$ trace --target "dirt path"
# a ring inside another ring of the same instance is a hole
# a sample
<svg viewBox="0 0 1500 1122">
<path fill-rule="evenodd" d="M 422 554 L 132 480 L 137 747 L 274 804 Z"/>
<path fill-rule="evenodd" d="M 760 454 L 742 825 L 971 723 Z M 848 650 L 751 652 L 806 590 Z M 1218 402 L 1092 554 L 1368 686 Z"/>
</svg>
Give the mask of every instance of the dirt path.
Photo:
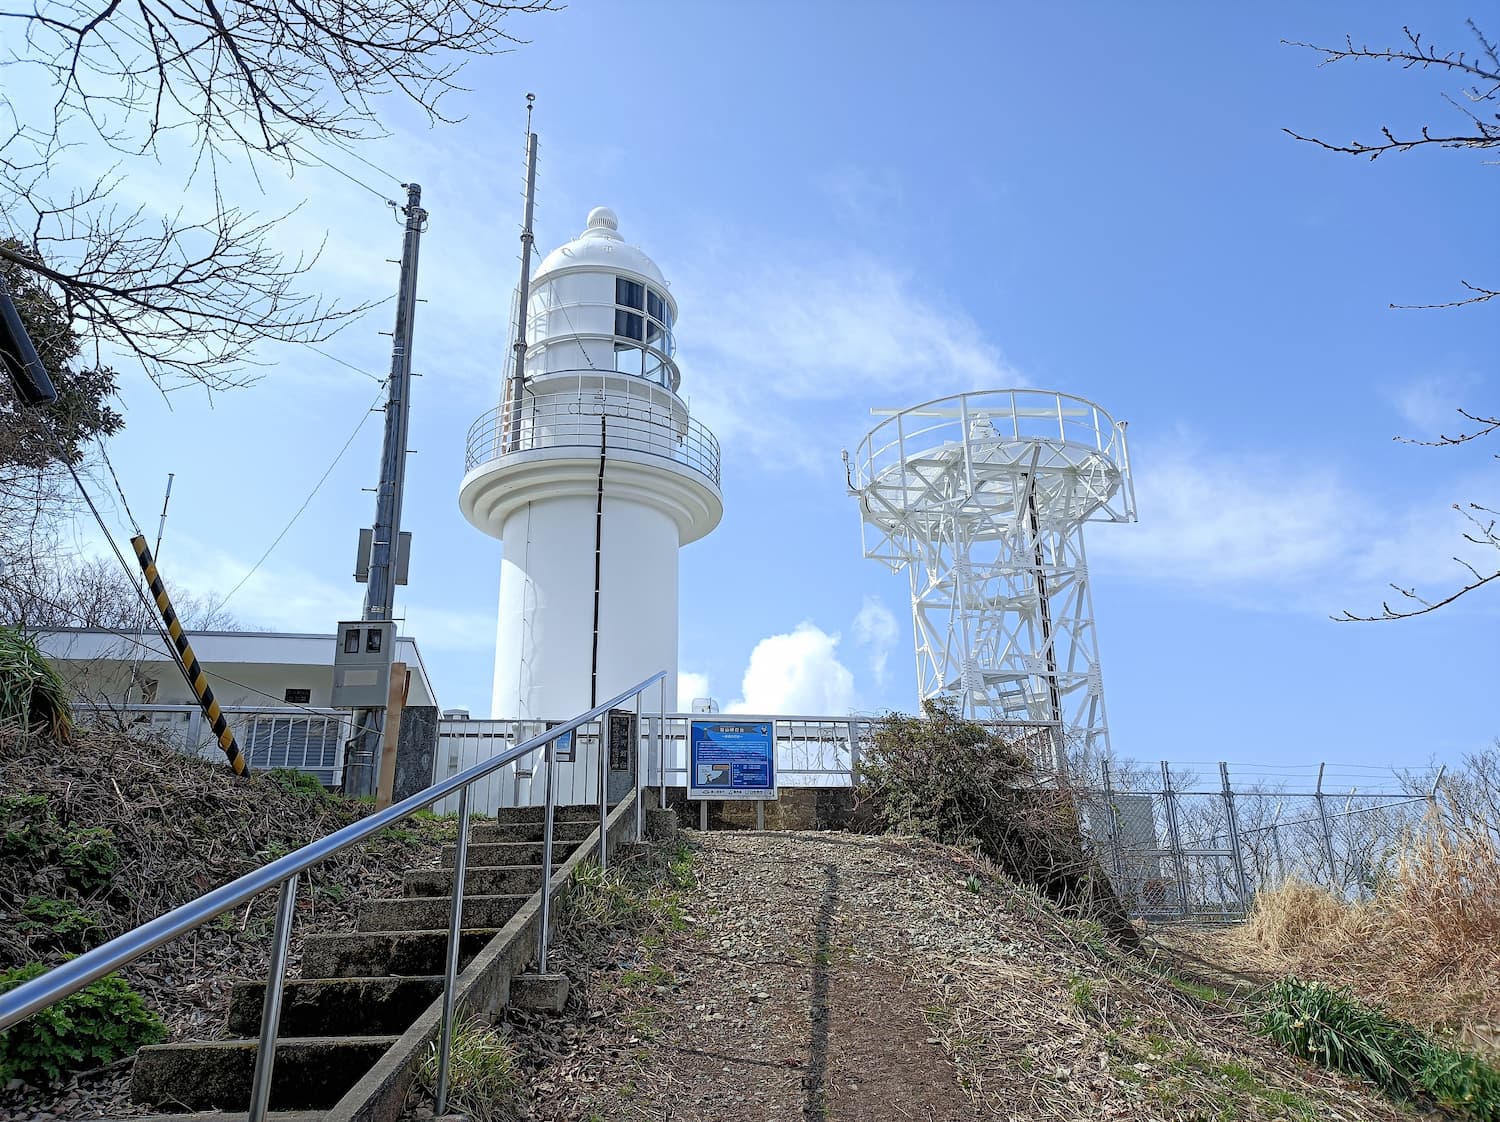
<svg viewBox="0 0 1500 1122">
<path fill-rule="evenodd" d="M 897 966 L 909 953 L 903 933 L 867 887 L 873 879 L 891 890 L 910 867 L 876 860 L 877 840 L 826 837 L 723 834 L 704 847 L 699 858 L 699 907 L 686 918 L 699 929 L 699 938 L 669 946 L 655 961 L 679 983 L 678 1000 L 659 1005 L 658 1056 L 666 1062 L 672 1080 L 645 1107 L 645 1116 L 664 1119 L 789 1120 L 965 1119 L 973 1116 L 954 1067 L 923 1020 L 922 1010 L 933 998 L 912 985 Z"/>
<path fill-rule="evenodd" d="M 1048 1122 L 1360 1122 L 1418 1117 L 1331 1074 L 1294 1061 L 1246 1027 L 1235 997 L 1187 984 L 1146 959 L 1119 955 L 1086 927 L 1065 924 L 1006 880 L 993 878 L 960 852 L 905 838 L 824 833 L 689 833 L 692 862 L 645 934 L 558 949 L 557 962 L 576 979 L 564 1018 L 513 1016 L 508 1030 L 524 1051 L 527 1091 L 520 1117 L 551 1122 L 970 1122 L 977 1119 Z"/>
</svg>

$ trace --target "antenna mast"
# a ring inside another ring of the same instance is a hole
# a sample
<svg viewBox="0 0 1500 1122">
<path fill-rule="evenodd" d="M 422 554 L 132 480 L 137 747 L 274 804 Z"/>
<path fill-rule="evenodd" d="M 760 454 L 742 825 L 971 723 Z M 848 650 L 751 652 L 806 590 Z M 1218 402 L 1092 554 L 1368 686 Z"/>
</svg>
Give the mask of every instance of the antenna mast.
<svg viewBox="0 0 1500 1122">
<path fill-rule="evenodd" d="M 530 127 L 535 94 L 527 93 L 526 190 L 522 231 L 520 237 L 522 249 L 515 332 L 513 367 L 507 394 L 509 404 L 505 438 L 503 444 L 506 451 L 515 451 L 519 446 L 522 397 L 525 386 L 524 360 L 527 347 L 526 332 L 527 307 L 529 300 L 531 258 L 534 240 L 533 227 L 537 151 L 537 137 Z"/>
</svg>

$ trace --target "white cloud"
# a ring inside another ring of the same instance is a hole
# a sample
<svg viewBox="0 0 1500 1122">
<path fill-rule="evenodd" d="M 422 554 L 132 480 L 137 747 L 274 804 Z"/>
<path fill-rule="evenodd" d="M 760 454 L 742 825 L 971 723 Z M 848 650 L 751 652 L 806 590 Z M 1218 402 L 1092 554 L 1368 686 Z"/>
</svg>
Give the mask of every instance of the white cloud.
<svg viewBox="0 0 1500 1122">
<path fill-rule="evenodd" d="M 677 677 L 678 711 L 687 711 L 695 699 L 711 697 L 709 677 L 705 674 L 679 670 Z"/>
<path fill-rule="evenodd" d="M 1415 431 L 1405 434 L 1417 439 L 1431 439 L 1444 432 L 1452 433 L 1462 427 L 1463 419 L 1457 411 L 1472 399 L 1472 393 L 1479 380 L 1470 374 L 1426 374 L 1386 390 L 1386 396 L 1406 423 Z"/>
<path fill-rule="evenodd" d="M 764 462 L 794 469 L 837 466 L 837 448 L 816 407 L 833 403 L 855 423 L 872 407 L 902 407 L 941 394 L 1025 384 L 967 312 L 908 273 L 869 255 L 842 252 L 815 257 L 815 264 L 801 264 L 808 254 L 744 244 L 673 267 L 685 320 L 680 342 L 685 394 L 690 396 L 694 413 L 726 442 L 740 440 L 759 452 L 775 452 Z"/>
<path fill-rule="evenodd" d="M 856 643 L 866 648 L 871 672 L 878 686 L 886 685 L 886 672 L 889 655 L 897 637 L 898 627 L 894 614 L 876 597 L 867 595 L 854 619 L 853 634 Z"/>
<path fill-rule="evenodd" d="M 838 635 L 825 632 L 810 622 L 803 621 L 792 632 L 764 637 L 753 649 L 742 683 L 742 697 L 725 706 L 725 712 L 780 714 L 835 714 L 848 712 L 856 706 L 853 675 L 837 658 Z"/>
<path fill-rule="evenodd" d="M 1134 465 L 1141 520 L 1139 525 L 1090 528 L 1087 538 L 1093 559 L 1142 579 L 1214 592 L 1238 603 L 1262 608 L 1334 614 L 1344 609 L 1368 613 L 1390 594 L 1391 582 L 1434 593 L 1459 583 L 1465 572 L 1451 559 L 1456 555 L 1493 570 L 1495 551 L 1464 543 L 1459 534 L 1467 528 L 1452 507 L 1455 494 L 1483 502 L 1493 492 L 1494 480 L 1481 476 L 1449 480 L 1439 494 L 1397 502 L 1356 487 L 1332 468 L 1315 464 L 1308 457 L 1209 454 L 1188 443 L 1162 450 L 1136 450 Z"/>
</svg>

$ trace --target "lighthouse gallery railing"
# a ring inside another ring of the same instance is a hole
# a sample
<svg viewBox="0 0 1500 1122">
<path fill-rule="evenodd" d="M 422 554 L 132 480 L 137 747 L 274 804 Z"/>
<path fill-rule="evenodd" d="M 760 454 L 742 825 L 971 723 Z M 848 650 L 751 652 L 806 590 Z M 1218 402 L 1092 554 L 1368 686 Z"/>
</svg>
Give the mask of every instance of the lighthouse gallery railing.
<svg viewBox="0 0 1500 1122">
<path fill-rule="evenodd" d="M 629 398 L 591 388 L 581 388 L 576 395 L 553 393 L 525 402 L 517 432 L 512 436 L 506 424 L 506 408 L 502 405 L 481 415 L 470 428 L 466 441 L 465 472 L 508 455 L 547 449 L 579 449 L 581 454 L 596 454 L 600 446 L 601 419 L 607 429 L 607 448 L 612 451 L 629 451 L 660 457 L 704 475 L 717 487 L 720 483 L 720 447 L 712 431 L 683 412 L 666 412 L 649 398 Z M 592 371 L 578 371 L 580 378 L 598 378 Z"/>
</svg>

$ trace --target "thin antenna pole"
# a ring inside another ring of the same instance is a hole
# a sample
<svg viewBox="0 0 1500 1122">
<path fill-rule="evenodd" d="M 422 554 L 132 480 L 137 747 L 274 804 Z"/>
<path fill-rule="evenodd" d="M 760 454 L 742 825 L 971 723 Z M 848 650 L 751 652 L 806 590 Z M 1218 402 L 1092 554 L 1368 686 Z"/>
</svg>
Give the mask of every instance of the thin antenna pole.
<svg viewBox="0 0 1500 1122">
<path fill-rule="evenodd" d="M 175 473 L 169 473 L 164 498 L 160 519 L 153 552 L 153 556 L 160 558 L 160 551 L 168 509 Z"/>
<path fill-rule="evenodd" d="M 527 160 L 525 204 L 521 237 L 522 255 L 518 294 L 517 319 L 515 326 L 514 356 L 511 383 L 508 389 L 509 406 L 504 446 L 507 451 L 515 451 L 519 446 L 522 397 L 525 385 L 524 363 L 527 346 L 526 333 L 527 308 L 529 297 L 531 258 L 534 240 L 533 225 L 538 141 L 531 125 L 535 94 L 527 94 Z"/>
</svg>

